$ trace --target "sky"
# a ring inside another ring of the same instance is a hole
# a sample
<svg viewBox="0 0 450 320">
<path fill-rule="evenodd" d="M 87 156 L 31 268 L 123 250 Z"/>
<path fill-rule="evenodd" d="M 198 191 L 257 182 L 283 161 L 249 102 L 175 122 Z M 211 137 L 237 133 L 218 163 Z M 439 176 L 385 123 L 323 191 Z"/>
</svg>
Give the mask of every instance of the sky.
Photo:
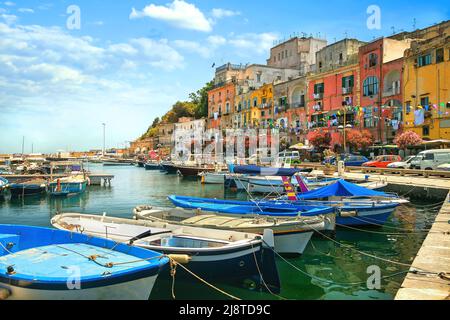
<svg viewBox="0 0 450 320">
<path fill-rule="evenodd" d="M 44 0 L 0 1 L 0 153 L 20 153 L 25 136 L 25 152 L 53 153 L 59 150 L 80 151 L 103 148 L 103 128 L 102 123 L 106 123 L 106 144 L 108 148 L 124 147 L 144 133 L 155 117 L 161 117 L 178 100 L 186 100 L 189 94 L 200 88 L 214 76 L 214 67 L 227 63 L 265 63 L 273 43 L 301 33 L 327 39 L 330 44 L 347 36 L 365 41 L 399 32 L 421 28 L 449 19 L 450 11 L 447 1 L 379 1 L 357 1 L 227 0 L 122 0 L 118 1 L 94 0 L 48 1 Z M 367 21 L 373 14 L 372 4 L 380 9 L 380 28 L 368 28 Z"/>
</svg>

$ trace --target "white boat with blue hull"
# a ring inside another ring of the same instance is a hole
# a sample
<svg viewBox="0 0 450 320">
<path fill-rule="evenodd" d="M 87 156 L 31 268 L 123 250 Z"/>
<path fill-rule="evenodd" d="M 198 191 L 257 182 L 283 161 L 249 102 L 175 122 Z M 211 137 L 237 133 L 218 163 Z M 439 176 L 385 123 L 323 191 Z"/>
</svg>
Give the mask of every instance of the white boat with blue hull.
<svg viewBox="0 0 450 320">
<path fill-rule="evenodd" d="M 160 253 L 81 234 L 46 228 L 9 225 L 0 225 L 0 289 L 3 298 L 14 300 L 117 300 L 121 299 L 136 300 L 145 300 L 149 299 L 152 289 L 160 271 L 168 263 L 169 259 L 164 257 Z"/>
<path fill-rule="evenodd" d="M 273 250 L 264 243 L 273 244 L 273 235 L 270 230 L 266 231 L 264 237 L 256 234 L 231 231 L 227 231 L 191 226 L 183 226 L 162 222 L 142 221 L 94 215 L 66 214 L 55 216 L 52 220 L 52 225 L 56 228 L 81 232 L 88 235 L 103 237 L 122 242 L 128 242 L 132 241 L 134 245 L 166 254 L 181 255 L 187 255 L 191 258 L 186 266 L 194 273 L 211 282 L 251 279 L 260 284 L 262 280 L 275 292 L 280 292 L 280 283 Z M 188 273 L 181 270 L 176 275 L 191 277 Z"/>
<path fill-rule="evenodd" d="M 135 219 L 155 222 L 175 224 L 185 226 L 217 229 L 262 234 L 268 229 L 272 230 L 274 235 L 274 248 L 276 252 L 286 254 L 302 254 L 315 231 L 335 231 L 335 215 L 333 210 L 324 211 L 322 215 L 317 215 L 313 217 L 304 217 L 299 214 L 288 217 L 276 216 L 273 217 L 261 215 L 257 213 L 239 214 L 229 214 L 210 211 L 203 211 L 199 209 L 189 210 L 181 208 L 163 208 L 148 206 L 138 206 L 133 211 Z"/>
<path fill-rule="evenodd" d="M 88 178 L 83 175 L 68 176 L 70 177 L 59 178 L 53 181 L 49 184 L 48 193 L 52 196 L 67 196 L 79 194 L 83 193 L 86 189 L 89 182 Z"/>
</svg>

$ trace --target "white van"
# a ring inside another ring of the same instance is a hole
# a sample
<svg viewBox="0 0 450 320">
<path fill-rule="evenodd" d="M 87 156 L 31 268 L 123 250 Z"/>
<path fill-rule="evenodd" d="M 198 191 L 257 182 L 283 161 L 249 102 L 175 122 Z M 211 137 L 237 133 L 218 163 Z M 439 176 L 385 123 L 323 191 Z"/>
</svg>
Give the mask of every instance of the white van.
<svg viewBox="0 0 450 320">
<path fill-rule="evenodd" d="M 417 163 L 416 166 L 420 166 L 419 169 L 424 170 L 433 170 L 437 169 L 438 166 L 450 162 L 450 149 L 436 149 L 432 150 L 429 150 L 421 152 L 417 155 L 423 157 L 420 162 Z"/>
</svg>

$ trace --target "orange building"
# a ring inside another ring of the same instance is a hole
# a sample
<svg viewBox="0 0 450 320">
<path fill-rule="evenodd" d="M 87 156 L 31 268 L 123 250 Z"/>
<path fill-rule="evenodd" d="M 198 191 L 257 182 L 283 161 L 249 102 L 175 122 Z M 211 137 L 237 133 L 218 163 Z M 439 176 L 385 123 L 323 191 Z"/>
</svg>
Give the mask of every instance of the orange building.
<svg viewBox="0 0 450 320">
<path fill-rule="evenodd" d="M 231 128 L 233 124 L 233 117 L 235 102 L 235 97 L 236 91 L 234 82 L 230 81 L 226 83 L 218 85 L 213 89 L 208 92 L 208 128 L 222 129 Z"/>
</svg>

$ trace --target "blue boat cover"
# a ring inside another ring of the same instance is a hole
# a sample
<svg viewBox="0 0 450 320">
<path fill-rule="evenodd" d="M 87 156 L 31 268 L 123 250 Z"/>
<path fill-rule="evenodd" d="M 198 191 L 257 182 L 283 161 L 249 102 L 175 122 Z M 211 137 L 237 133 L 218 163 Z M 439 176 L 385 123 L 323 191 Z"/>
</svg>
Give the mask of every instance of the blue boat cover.
<svg viewBox="0 0 450 320">
<path fill-rule="evenodd" d="M 302 194 L 298 194 L 297 197 L 300 200 L 308 200 L 325 198 L 334 196 L 349 197 L 394 197 L 392 195 L 382 192 L 371 190 L 343 180 L 338 180 L 336 183 L 320 188 Z"/>
<path fill-rule="evenodd" d="M 264 167 L 252 165 L 239 166 L 235 166 L 230 164 L 229 169 L 231 173 L 236 173 L 253 175 L 266 176 L 292 176 L 299 172 L 305 172 L 305 169 L 278 168 L 272 167 Z"/>
</svg>

